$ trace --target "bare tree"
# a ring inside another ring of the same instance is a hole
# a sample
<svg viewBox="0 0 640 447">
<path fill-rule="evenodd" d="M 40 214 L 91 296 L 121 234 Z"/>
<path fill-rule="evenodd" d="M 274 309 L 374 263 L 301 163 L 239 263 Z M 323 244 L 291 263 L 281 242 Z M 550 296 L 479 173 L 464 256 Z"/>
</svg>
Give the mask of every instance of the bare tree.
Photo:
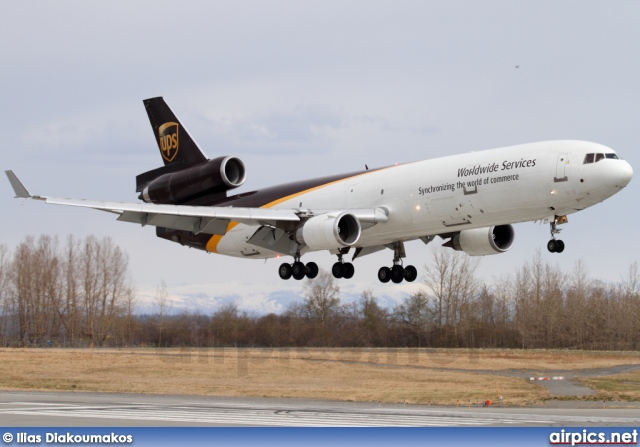
<svg viewBox="0 0 640 447">
<path fill-rule="evenodd" d="M 393 314 L 399 321 L 403 325 L 408 328 L 415 338 L 417 342 L 417 346 L 422 347 L 426 342 L 428 345 L 428 327 L 434 323 L 434 318 L 437 318 L 432 309 L 429 297 L 423 291 L 419 291 L 404 299 L 402 303 L 394 308 Z"/>
<path fill-rule="evenodd" d="M 562 344 L 566 347 L 584 346 L 589 338 L 589 333 L 593 332 L 591 327 L 592 323 L 588 318 L 590 303 L 590 294 L 593 284 L 583 260 L 578 260 L 574 265 L 572 272 L 567 278 L 567 287 L 565 287 L 565 302 L 563 312 L 561 319 L 561 323 L 564 328 Z"/>
<path fill-rule="evenodd" d="M 122 326 L 120 329 L 123 341 L 127 346 L 131 346 L 133 343 L 133 337 L 135 332 L 139 325 L 135 315 L 135 308 L 137 300 L 133 287 L 127 289 L 123 307 L 124 313 L 122 321 Z"/>
<path fill-rule="evenodd" d="M 364 329 L 367 338 L 370 345 L 377 346 L 384 346 L 387 337 L 386 334 L 388 327 L 388 314 L 384 309 L 380 307 L 370 288 L 362 292 L 358 305 L 359 315 L 362 322 L 361 325 Z"/>
<path fill-rule="evenodd" d="M 0 244 L 0 346 L 4 346 L 8 345 L 11 335 L 11 315 L 9 297 L 9 284 L 8 249 L 5 244 Z"/>
<path fill-rule="evenodd" d="M 43 235 L 36 240 L 32 237 L 28 237 L 17 247 L 13 259 L 11 272 L 12 292 L 13 296 L 11 305 L 12 311 L 18 317 L 19 337 L 23 345 L 39 344 L 57 334 L 60 326 L 60 322 L 58 309 L 59 305 L 60 289 L 59 273 L 60 265 L 57 253 L 57 239 Z"/>
<path fill-rule="evenodd" d="M 513 346 L 512 335 L 512 302 L 513 290 L 511 276 L 504 276 L 494 280 L 494 284 L 491 287 L 485 283 L 481 284 L 476 303 L 475 317 L 481 326 L 477 339 L 477 347 L 508 347 Z"/>
<path fill-rule="evenodd" d="M 618 339 L 626 341 L 627 349 L 632 349 L 636 350 L 640 345 L 640 323 L 637 316 L 640 315 L 640 273 L 637 261 L 633 262 L 629 267 L 626 276 L 622 278 L 622 281 L 616 293 L 618 305 L 619 321 L 618 327 L 620 332 L 618 335 Z"/>
<path fill-rule="evenodd" d="M 253 329 L 252 320 L 245 312 L 240 312 L 234 303 L 228 303 L 221 307 L 211 318 L 208 326 L 209 334 L 216 346 L 243 346 L 252 345 L 253 340 Z"/>
<path fill-rule="evenodd" d="M 68 341 L 73 345 L 81 338 L 83 325 L 82 320 L 83 314 L 79 297 L 79 273 L 80 269 L 78 252 L 79 248 L 79 242 L 71 235 L 69 235 L 61 259 L 61 273 L 63 284 L 61 288 L 61 302 L 58 308 L 62 324 L 64 328 L 64 342 Z"/>
<path fill-rule="evenodd" d="M 156 324 L 158 328 L 158 346 L 162 347 L 162 335 L 165 328 L 167 324 L 167 316 L 171 309 L 171 305 L 168 299 L 169 297 L 165 281 L 162 280 L 156 291 L 154 298 L 154 302 L 158 310 L 157 315 L 157 319 Z"/>
<path fill-rule="evenodd" d="M 89 236 L 84 241 L 80 255 L 80 294 L 83 306 L 84 335 L 90 342 L 102 344 L 110 334 L 111 327 L 116 316 L 121 312 L 131 290 L 127 277 L 128 257 L 119 247 L 114 245 L 111 238 L 106 238 L 99 240 L 93 236 Z"/>
<path fill-rule="evenodd" d="M 474 299 L 479 287 L 479 283 L 475 275 L 479 262 L 479 258 L 472 258 L 463 253 L 449 250 L 439 250 L 434 253 L 433 265 L 426 264 L 424 282 L 431 294 L 435 299 L 435 313 L 437 326 L 443 329 L 445 338 L 448 338 L 449 331 L 453 330 L 453 339 L 457 342 L 460 329 L 467 323 L 472 315 L 472 308 L 471 304 Z"/>
<path fill-rule="evenodd" d="M 324 328 L 328 320 L 337 309 L 340 304 L 339 294 L 340 290 L 339 286 L 335 284 L 333 276 L 328 272 L 321 270 L 316 278 L 309 280 L 304 287 L 304 297 L 305 295 L 304 305 L 308 318 L 319 323 Z"/>
<path fill-rule="evenodd" d="M 640 297 L 640 270 L 637 260 L 629 266 L 626 276 L 622 278 L 622 283 L 625 296 L 630 297 L 628 298 L 636 299 Z"/>
<path fill-rule="evenodd" d="M 515 302 L 516 320 L 523 348 L 560 347 L 562 334 L 566 332 L 562 322 L 563 311 L 566 307 L 565 292 L 569 283 L 566 275 L 559 267 L 543 262 L 540 251 L 538 251 L 531 262 L 526 262 L 519 270 L 516 275 L 515 288 Z"/>
</svg>

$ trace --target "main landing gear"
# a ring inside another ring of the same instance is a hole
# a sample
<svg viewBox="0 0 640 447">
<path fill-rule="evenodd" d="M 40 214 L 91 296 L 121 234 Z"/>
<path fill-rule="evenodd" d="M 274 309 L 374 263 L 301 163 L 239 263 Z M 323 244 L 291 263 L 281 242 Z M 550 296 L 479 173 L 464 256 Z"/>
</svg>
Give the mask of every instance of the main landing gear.
<svg viewBox="0 0 640 447">
<path fill-rule="evenodd" d="M 348 262 L 344 262 L 342 253 L 338 253 L 338 261 L 332 267 L 332 273 L 335 278 L 341 278 L 348 279 L 352 278 L 355 272 L 355 269 L 352 263 Z"/>
<path fill-rule="evenodd" d="M 562 240 L 556 239 L 555 235 L 560 233 L 562 231 L 559 229 L 557 229 L 557 219 L 553 219 L 555 220 L 550 223 L 550 227 L 551 235 L 552 239 L 547 243 L 547 248 L 549 252 L 554 253 L 561 253 L 565 250 L 565 245 Z M 564 217 L 564 218 L 566 222 L 566 217 Z"/>
<path fill-rule="evenodd" d="M 395 264 L 390 268 L 385 266 L 379 269 L 378 274 L 378 278 L 382 283 L 386 283 L 390 281 L 390 280 L 395 283 L 400 283 L 404 280 L 409 282 L 413 282 L 417 277 L 417 270 L 414 266 L 410 265 L 405 268 L 399 264 Z"/>
<path fill-rule="evenodd" d="M 418 275 L 416 268 L 411 265 L 403 267 L 401 259 L 405 257 L 404 244 L 401 242 L 394 242 L 393 245 L 388 245 L 389 248 L 393 248 L 394 252 L 393 266 L 391 268 L 387 267 L 382 267 L 378 272 L 378 278 L 382 283 L 386 283 L 390 281 L 397 284 L 403 281 L 412 282 L 416 280 Z M 287 280 L 292 277 L 297 280 L 301 280 L 305 277 L 312 279 L 318 275 L 319 271 L 317 264 L 313 262 L 305 264 L 300 260 L 301 256 L 298 251 L 294 256 L 294 261 L 292 264 L 286 263 L 281 264 L 278 271 L 281 279 Z M 355 272 L 355 268 L 351 262 L 345 262 L 343 256 L 349 252 L 348 248 L 340 250 L 337 254 L 339 260 L 332 267 L 332 273 L 335 278 L 339 278 L 349 279 L 353 277 Z"/>
<path fill-rule="evenodd" d="M 285 263 L 281 264 L 278 271 L 281 279 L 286 280 L 292 277 L 297 280 L 302 280 L 305 276 L 311 279 L 316 277 L 318 275 L 319 269 L 315 262 L 308 262 L 306 265 L 300 261 L 300 256 L 298 253 L 294 258 L 294 263 L 292 264 Z"/>
<path fill-rule="evenodd" d="M 405 268 L 401 263 L 401 258 L 405 257 L 404 244 L 401 242 L 395 242 L 393 246 L 394 252 L 393 266 L 390 268 L 385 266 L 379 269 L 378 274 L 378 279 L 383 283 L 387 283 L 390 281 L 397 284 L 405 280 L 412 283 L 417 277 L 417 270 L 414 266 L 410 265 Z"/>
</svg>

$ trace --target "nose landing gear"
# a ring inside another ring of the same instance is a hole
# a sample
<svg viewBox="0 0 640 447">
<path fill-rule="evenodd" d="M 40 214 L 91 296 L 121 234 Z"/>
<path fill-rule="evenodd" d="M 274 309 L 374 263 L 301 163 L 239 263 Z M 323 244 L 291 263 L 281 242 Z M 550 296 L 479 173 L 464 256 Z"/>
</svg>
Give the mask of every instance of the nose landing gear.
<svg viewBox="0 0 640 447">
<path fill-rule="evenodd" d="M 547 248 L 549 252 L 554 253 L 561 253 L 564 251 L 565 245 L 563 241 L 562 240 L 558 240 L 552 239 L 547 244 Z"/>
<path fill-rule="evenodd" d="M 556 234 L 559 234 L 562 230 L 557 228 L 557 223 L 565 223 L 568 221 L 566 216 L 556 216 L 552 222 L 550 222 L 550 230 L 552 239 L 547 243 L 547 248 L 549 252 L 554 253 L 561 253 L 565 250 L 565 245 L 563 241 L 556 238 Z"/>
</svg>

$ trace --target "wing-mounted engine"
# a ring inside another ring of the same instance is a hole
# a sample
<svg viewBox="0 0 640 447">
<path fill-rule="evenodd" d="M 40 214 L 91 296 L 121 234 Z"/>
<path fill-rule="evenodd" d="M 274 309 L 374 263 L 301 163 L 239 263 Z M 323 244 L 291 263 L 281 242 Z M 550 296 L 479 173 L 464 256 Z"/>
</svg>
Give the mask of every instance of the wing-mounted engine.
<svg viewBox="0 0 640 447">
<path fill-rule="evenodd" d="M 515 235 L 512 225 L 499 225 L 501 226 L 478 228 L 479 229 L 464 230 L 454 236 L 443 245 L 459 251 L 463 251 L 472 256 L 492 255 L 505 252 L 509 250 L 513 243 Z"/>
<path fill-rule="evenodd" d="M 362 229 L 360 222 L 357 217 L 347 211 L 340 213 L 329 213 L 316 216 L 309 219 L 296 231 L 295 238 L 298 243 L 306 245 L 313 250 L 336 249 L 351 246 L 357 242 L 360 236 Z"/>
<path fill-rule="evenodd" d="M 192 199 L 206 195 L 221 193 L 240 186 L 244 183 L 246 176 L 245 166 L 241 160 L 235 157 L 221 157 L 181 169 L 176 165 L 169 165 L 137 176 L 137 191 L 141 193 L 139 198 L 146 202 L 161 204 L 179 204 Z"/>
</svg>

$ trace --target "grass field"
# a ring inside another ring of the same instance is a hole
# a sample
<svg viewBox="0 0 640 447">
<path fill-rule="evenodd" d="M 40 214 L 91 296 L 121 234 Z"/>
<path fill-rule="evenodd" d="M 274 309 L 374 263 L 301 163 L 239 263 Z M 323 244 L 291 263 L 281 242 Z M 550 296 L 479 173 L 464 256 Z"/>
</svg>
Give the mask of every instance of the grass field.
<svg viewBox="0 0 640 447">
<path fill-rule="evenodd" d="M 590 388 L 598 390 L 598 398 L 602 400 L 609 400 L 633 402 L 640 402 L 640 370 L 632 373 L 621 374 L 591 378 L 586 378 L 579 380 L 584 384 Z"/>
<path fill-rule="evenodd" d="M 549 395 L 544 387 L 529 380 L 524 372 L 604 368 L 618 365 L 640 364 L 640 353 L 496 350 L 323 349 L 128 349 L 124 350 L 102 349 L 81 350 L 55 349 L 0 349 L 0 390 L 65 390 L 105 392 L 275 397 L 301 397 L 336 400 L 461 405 L 475 404 L 486 399 L 496 400 L 499 394 L 503 396 L 505 405 L 524 405 L 542 402 Z M 583 382 L 602 391 L 602 395 L 615 400 L 640 400 L 640 374 L 625 374 L 624 377 L 592 378 Z M 506 371 L 513 372 L 512 377 L 495 374 Z"/>
</svg>

